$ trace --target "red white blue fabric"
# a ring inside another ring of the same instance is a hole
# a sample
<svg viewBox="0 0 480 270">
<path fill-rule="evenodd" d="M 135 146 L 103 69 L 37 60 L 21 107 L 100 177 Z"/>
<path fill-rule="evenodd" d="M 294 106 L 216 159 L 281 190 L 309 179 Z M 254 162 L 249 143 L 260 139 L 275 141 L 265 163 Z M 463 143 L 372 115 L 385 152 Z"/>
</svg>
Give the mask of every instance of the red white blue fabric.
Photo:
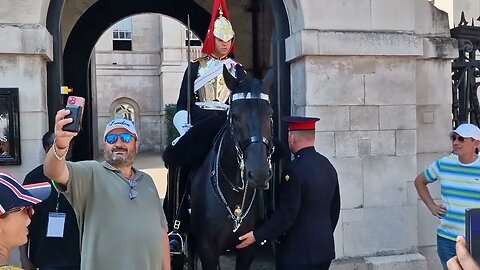
<svg viewBox="0 0 480 270">
<path fill-rule="evenodd" d="M 40 203 L 49 196 L 51 191 L 51 186 L 49 182 L 45 182 L 29 185 L 22 186 L 13 176 L 6 172 L 0 170 L 0 216 L 7 212 L 13 208 L 20 207 L 25 207 Z"/>
</svg>

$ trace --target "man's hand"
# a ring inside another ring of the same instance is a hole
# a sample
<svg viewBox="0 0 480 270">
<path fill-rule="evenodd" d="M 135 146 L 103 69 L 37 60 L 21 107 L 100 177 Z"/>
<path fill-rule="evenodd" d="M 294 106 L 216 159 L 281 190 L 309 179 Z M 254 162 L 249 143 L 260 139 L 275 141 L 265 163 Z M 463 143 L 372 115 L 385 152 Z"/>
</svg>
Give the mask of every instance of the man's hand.
<svg viewBox="0 0 480 270">
<path fill-rule="evenodd" d="M 448 269 L 451 270 L 480 270 L 480 268 L 478 264 L 473 258 L 468 251 L 466 247 L 466 242 L 464 238 L 460 236 L 458 236 L 456 240 L 456 252 L 457 256 L 455 256 L 452 258 L 448 260 L 447 265 Z"/>
<path fill-rule="evenodd" d="M 254 237 L 253 231 L 251 231 L 239 237 L 239 240 L 243 241 L 238 245 L 235 247 L 239 249 L 241 248 L 244 248 L 256 242 L 255 235 Z"/>
<path fill-rule="evenodd" d="M 64 118 L 70 114 L 69 110 L 62 109 L 57 112 L 55 119 L 56 124 L 55 125 L 55 141 L 57 149 L 64 149 L 68 147 L 70 142 L 78 133 L 74 132 L 63 131 L 63 127 L 68 124 L 74 121 L 73 120 L 72 118 Z"/>
<path fill-rule="evenodd" d="M 446 207 L 444 205 L 440 205 L 434 204 L 433 206 L 429 207 L 429 209 L 433 215 L 440 219 L 444 217 L 445 216 L 447 211 L 446 212 Z"/>
</svg>

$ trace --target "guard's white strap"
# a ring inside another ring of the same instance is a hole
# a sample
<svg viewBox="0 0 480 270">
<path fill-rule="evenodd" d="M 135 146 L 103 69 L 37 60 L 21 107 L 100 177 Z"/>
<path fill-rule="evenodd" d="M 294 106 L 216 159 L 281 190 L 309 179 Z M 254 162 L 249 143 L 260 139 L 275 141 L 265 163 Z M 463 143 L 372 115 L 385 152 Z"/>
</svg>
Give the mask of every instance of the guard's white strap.
<svg viewBox="0 0 480 270">
<path fill-rule="evenodd" d="M 197 78 L 194 82 L 194 92 L 196 92 L 202 87 L 213 79 L 217 77 L 218 75 L 222 74 L 224 65 L 227 66 L 227 69 L 230 69 L 237 64 L 234 60 L 228 58 L 224 60 L 221 60 L 218 64 L 213 66 L 207 70 L 205 74 L 202 74 L 202 76 Z"/>
<path fill-rule="evenodd" d="M 236 93 L 231 96 L 231 102 L 236 101 L 234 100 L 249 99 L 260 99 L 269 102 L 269 95 L 265 94 L 266 93 L 261 93 L 258 95 L 252 95 L 252 93 L 248 92 L 250 93 Z"/>
<path fill-rule="evenodd" d="M 225 111 L 229 109 L 229 106 L 230 105 L 215 101 L 210 101 L 212 102 L 195 102 L 196 105 L 203 109 L 208 110 L 218 110 Z"/>
</svg>

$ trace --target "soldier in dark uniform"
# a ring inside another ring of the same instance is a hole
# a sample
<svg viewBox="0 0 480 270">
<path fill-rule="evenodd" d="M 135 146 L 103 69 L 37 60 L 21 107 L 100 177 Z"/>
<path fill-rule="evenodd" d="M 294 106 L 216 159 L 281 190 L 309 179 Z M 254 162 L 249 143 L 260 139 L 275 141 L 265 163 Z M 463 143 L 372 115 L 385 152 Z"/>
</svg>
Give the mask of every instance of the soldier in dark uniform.
<svg viewBox="0 0 480 270">
<path fill-rule="evenodd" d="M 279 189 L 279 198 L 278 205 L 273 214 L 267 221 L 256 229 L 240 237 L 241 242 L 236 248 L 243 248 L 257 241 L 263 244 L 268 240 L 278 239 L 279 243 L 276 256 L 279 264 L 277 269 L 284 270 L 327 270 L 335 257 L 334 240 L 333 233 L 338 221 L 340 209 L 340 196 L 336 170 L 326 157 L 316 152 L 314 148 L 315 132 L 315 123 L 319 118 L 295 117 L 287 117 L 283 120 L 289 123 L 288 143 L 291 151 L 295 157 L 284 173 Z"/>
</svg>

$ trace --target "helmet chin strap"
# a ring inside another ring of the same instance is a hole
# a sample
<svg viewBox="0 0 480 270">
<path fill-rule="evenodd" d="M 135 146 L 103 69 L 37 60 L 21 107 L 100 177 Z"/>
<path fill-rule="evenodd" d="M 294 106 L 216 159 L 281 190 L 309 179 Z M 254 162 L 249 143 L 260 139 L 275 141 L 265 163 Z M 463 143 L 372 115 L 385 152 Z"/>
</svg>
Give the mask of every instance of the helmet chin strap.
<svg viewBox="0 0 480 270">
<path fill-rule="evenodd" d="M 210 55 L 216 59 L 220 60 L 224 60 L 224 59 L 228 58 L 228 53 L 224 55 L 222 55 L 215 47 L 215 54 L 212 54 Z"/>
<path fill-rule="evenodd" d="M 229 53 L 230 53 L 233 46 L 234 38 L 231 39 L 232 42 L 230 46 L 229 51 L 224 55 L 220 53 L 216 47 L 215 45 L 215 55 L 212 54 L 210 55 L 216 59 L 220 60 L 224 60 L 224 59 L 228 58 Z"/>
</svg>

